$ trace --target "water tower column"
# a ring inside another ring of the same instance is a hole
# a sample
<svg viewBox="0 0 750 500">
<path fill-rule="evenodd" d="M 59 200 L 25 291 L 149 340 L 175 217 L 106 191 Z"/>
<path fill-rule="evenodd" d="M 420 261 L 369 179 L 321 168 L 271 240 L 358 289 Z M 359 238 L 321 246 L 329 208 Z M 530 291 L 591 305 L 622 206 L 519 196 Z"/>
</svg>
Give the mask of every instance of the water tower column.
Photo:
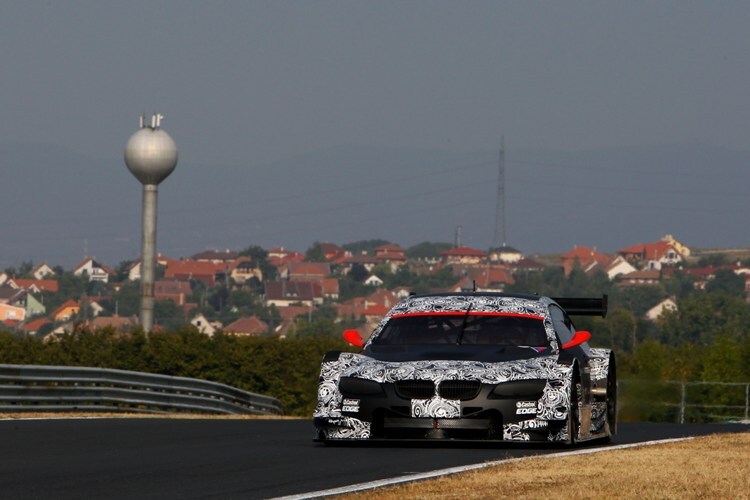
<svg viewBox="0 0 750 500">
<path fill-rule="evenodd" d="M 141 303 L 140 322 L 146 332 L 150 331 L 153 327 L 154 309 L 154 292 L 156 257 L 156 223 L 158 186 L 153 184 L 143 185 L 142 224 L 141 295 Z"/>
<path fill-rule="evenodd" d="M 146 123 L 146 116 L 140 116 L 140 130 L 133 134 L 126 144 L 125 153 L 125 162 L 129 170 L 143 184 L 142 223 L 141 284 L 141 299 L 140 322 L 147 335 L 153 329 L 154 313 L 154 289 L 156 258 L 156 229 L 158 184 L 166 178 L 175 168 L 178 158 L 176 145 L 170 136 L 159 127 L 163 115 L 156 114 L 152 116 L 150 125 Z"/>
</svg>

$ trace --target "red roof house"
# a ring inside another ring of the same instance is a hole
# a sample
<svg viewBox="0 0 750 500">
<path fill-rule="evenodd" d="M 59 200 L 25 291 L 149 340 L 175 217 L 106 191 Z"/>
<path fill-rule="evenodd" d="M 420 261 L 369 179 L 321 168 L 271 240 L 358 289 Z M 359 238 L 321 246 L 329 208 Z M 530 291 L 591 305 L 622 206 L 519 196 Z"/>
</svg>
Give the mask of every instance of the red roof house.
<svg viewBox="0 0 750 500">
<path fill-rule="evenodd" d="M 255 336 L 267 333 L 269 329 L 269 325 L 256 316 L 252 316 L 248 317 L 242 317 L 236 321 L 230 324 L 223 329 L 225 333 L 242 336 Z"/>
</svg>

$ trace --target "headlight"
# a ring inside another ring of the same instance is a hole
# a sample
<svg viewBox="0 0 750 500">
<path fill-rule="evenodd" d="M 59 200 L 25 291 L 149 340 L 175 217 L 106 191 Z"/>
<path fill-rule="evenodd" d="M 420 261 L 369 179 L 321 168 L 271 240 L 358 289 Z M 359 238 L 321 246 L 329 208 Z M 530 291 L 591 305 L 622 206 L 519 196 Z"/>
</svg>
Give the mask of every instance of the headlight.
<svg viewBox="0 0 750 500">
<path fill-rule="evenodd" d="M 536 399 L 540 398 L 546 385 L 547 381 L 534 379 L 535 380 L 523 380 L 507 382 L 499 384 L 492 390 L 490 397 L 495 398 L 517 398 L 521 397 L 531 399 Z"/>
<path fill-rule="evenodd" d="M 370 396 L 386 396 L 380 383 L 368 380 L 352 377 L 342 377 L 339 381 L 339 389 L 343 396 L 347 397 Z"/>
</svg>

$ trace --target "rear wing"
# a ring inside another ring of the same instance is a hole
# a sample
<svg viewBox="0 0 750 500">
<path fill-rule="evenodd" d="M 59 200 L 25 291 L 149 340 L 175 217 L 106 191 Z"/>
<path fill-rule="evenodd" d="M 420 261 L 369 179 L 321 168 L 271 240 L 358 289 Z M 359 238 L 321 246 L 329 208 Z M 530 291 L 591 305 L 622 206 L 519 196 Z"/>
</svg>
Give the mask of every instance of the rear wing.
<svg viewBox="0 0 750 500">
<path fill-rule="evenodd" d="M 576 315 L 599 316 L 603 318 L 606 316 L 608 305 L 608 295 L 604 294 L 601 298 L 552 298 L 559 306 L 563 308 L 568 315 Z"/>
</svg>

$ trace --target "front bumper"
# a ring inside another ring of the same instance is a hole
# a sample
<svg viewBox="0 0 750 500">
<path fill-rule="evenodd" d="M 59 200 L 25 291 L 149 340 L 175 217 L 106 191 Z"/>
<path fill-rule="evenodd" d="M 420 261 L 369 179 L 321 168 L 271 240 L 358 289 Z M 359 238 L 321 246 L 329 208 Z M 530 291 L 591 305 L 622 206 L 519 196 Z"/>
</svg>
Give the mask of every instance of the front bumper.
<svg viewBox="0 0 750 500">
<path fill-rule="evenodd" d="M 382 392 L 376 395 L 344 394 L 339 408 L 327 415 L 318 414 L 314 420 L 317 441 L 352 440 L 422 440 L 442 439 L 480 441 L 534 441 L 547 442 L 567 439 L 566 429 L 567 401 L 560 401 L 559 411 L 551 412 L 545 409 L 544 398 L 549 382 L 538 380 L 535 384 L 525 380 L 523 384 L 513 386 L 502 384 L 509 390 L 497 391 L 498 385 L 482 384 L 476 394 L 457 400 L 442 398 L 437 394 L 428 399 L 407 399 L 393 383 L 381 383 Z M 533 386 L 534 390 L 523 395 L 518 389 Z"/>
</svg>

